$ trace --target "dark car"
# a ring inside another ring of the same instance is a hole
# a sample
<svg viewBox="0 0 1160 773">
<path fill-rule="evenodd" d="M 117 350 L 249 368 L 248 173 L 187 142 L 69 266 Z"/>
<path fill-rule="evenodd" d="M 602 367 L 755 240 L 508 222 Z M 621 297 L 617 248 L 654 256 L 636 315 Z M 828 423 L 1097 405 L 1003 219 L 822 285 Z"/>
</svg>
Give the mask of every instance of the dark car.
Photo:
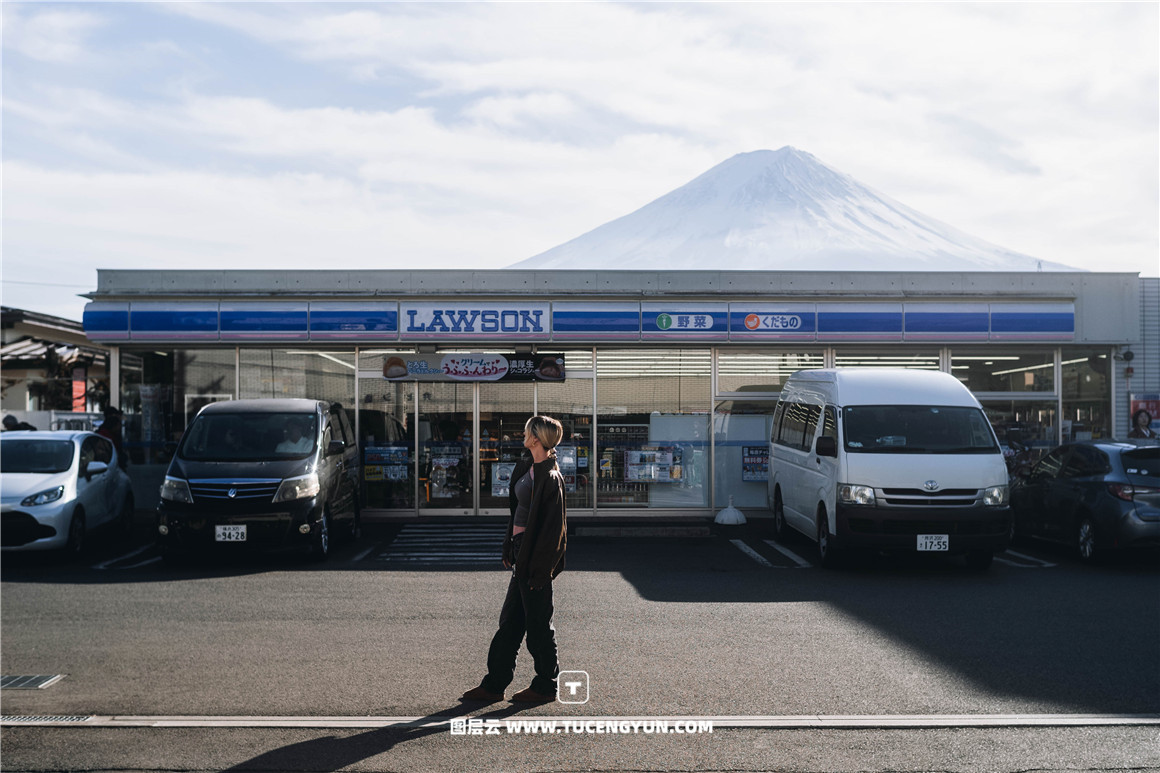
<svg viewBox="0 0 1160 773">
<path fill-rule="evenodd" d="M 1110 441 L 1062 445 L 1048 453 L 1012 488 L 1013 536 L 1033 536 L 1073 546 L 1083 561 L 1117 550 L 1160 547 L 1160 447 L 1143 447 Z"/>
<path fill-rule="evenodd" d="M 300 548 L 325 561 L 336 533 L 357 537 L 360 527 L 358 486 L 360 461 L 353 431 L 341 405 L 306 399 L 267 399 L 217 402 L 204 407 L 183 434 L 162 486 L 158 517 L 158 536 L 164 557 L 173 558 L 195 552 L 232 552 L 276 548 Z"/>
</svg>

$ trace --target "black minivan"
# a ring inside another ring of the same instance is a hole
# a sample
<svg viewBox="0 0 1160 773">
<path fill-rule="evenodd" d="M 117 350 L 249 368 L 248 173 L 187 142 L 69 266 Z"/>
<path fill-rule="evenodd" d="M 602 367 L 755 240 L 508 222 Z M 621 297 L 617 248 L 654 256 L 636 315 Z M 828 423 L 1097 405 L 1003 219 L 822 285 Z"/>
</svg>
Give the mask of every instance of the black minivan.
<svg viewBox="0 0 1160 773">
<path fill-rule="evenodd" d="M 253 399 L 218 402 L 205 406 L 185 430 L 168 469 L 158 508 L 158 537 L 163 556 L 170 559 L 197 552 L 285 548 L 303 548 L 318 560 L 326 560 L 335 534 L 357 537 L 360 529 L 359 496 L 359 455 L 353 429 L 341 405 L 306 399 Z"/>
</svg>

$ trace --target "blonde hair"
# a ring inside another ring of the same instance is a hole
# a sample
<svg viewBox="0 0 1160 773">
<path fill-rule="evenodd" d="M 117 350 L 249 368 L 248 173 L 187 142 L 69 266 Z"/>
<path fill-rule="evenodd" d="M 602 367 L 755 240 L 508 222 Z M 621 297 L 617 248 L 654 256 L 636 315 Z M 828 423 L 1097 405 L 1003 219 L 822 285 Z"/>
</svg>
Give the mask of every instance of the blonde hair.
<svg viewBox="0 0 1160 773">
<path fill-rule="evenodd" d="M 559 444 L 563 437 L 563 426 L 559 421 L 551 417 L 543 415 L 537 415 L 529 419 L 525 426 L 525 431 L 529 431 L 533 434 L 548 453 L 549 458 L 556 459 L 555 446 Z"/>
</svg>

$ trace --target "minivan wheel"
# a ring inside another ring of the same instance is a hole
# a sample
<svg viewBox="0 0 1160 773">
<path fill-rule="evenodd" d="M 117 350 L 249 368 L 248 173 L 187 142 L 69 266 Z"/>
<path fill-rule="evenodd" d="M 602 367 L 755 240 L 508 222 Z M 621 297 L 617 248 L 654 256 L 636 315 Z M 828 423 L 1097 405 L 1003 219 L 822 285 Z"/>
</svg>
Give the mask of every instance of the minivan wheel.
<svg viewBox="0 0 1160 773">
<path fill-rule="evenodd" d="M 329 513 L 324 511 L 317 530 L 311 552 L 311 558 L 316 561 L 322 562 L 328 559 L 330 547 L 330 533 L 329 531 L 330 519 Z"/>
<path fill-rule="evenodd" d="M 1078 555 L 1081 560 L 1089 563 L 1094 561 L 1097 554 L 1094 524 L 1089 517 L 1085 517 L 1080 520 L 1077 529 L 1077 541 Z"/>
<path fill-rule="evenodd" d="M 784 507 L 779 489 L 775 494 L 773 510 L 773 530 L 775 539 L 780 542 L 785 540 L 787 536 L 787 525 L 785 520 Z"/>
<path fill-rule="evenodd" d="M 825 568 L 834 568 L 838 561 L 838 555 L 828 530 L 828 519 L 825 510 L 821 508 L 817 515 L 817 547 L 821 565 Z"/>
</svg>

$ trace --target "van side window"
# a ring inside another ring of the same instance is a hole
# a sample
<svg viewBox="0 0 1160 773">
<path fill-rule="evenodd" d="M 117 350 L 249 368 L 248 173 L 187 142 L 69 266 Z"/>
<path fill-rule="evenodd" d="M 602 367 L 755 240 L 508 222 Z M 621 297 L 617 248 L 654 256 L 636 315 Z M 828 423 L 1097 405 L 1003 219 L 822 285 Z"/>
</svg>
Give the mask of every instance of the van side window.
<svg viewBox="0 0 1160 773">
<path fill-rule="evenodd" d="M 837 433 L 836 410 L 834 406 L 828 405 L 824 407 L 822 436 L 832 438 L 837 441 Z"/>
<path fill-rule="evenodd" d="M 806 404 L 793 402 L 786 405 L 778 433 L 777 444 L 800 449 L 804 443 L 809 408 Z"/>
<path fill-rule="evenodd" d="M 779 401 L 775 410 L 771 427 L 771 431 L 770 442 L 773 443 L 777 442 L 780 422 L 784 414 L 784 410 L 785 402 Z"/>
<path fill-rule="evenodd" d="M 804 407 L 806 411 L 804 419 L 804 427 L 803 436 L 799 447 L 803 450 L 808 451 L 812 449 L 814 436 L 815 436 L 819 418 L 821 414 L 821 406 L 811 404 Z"/>
</svg>

